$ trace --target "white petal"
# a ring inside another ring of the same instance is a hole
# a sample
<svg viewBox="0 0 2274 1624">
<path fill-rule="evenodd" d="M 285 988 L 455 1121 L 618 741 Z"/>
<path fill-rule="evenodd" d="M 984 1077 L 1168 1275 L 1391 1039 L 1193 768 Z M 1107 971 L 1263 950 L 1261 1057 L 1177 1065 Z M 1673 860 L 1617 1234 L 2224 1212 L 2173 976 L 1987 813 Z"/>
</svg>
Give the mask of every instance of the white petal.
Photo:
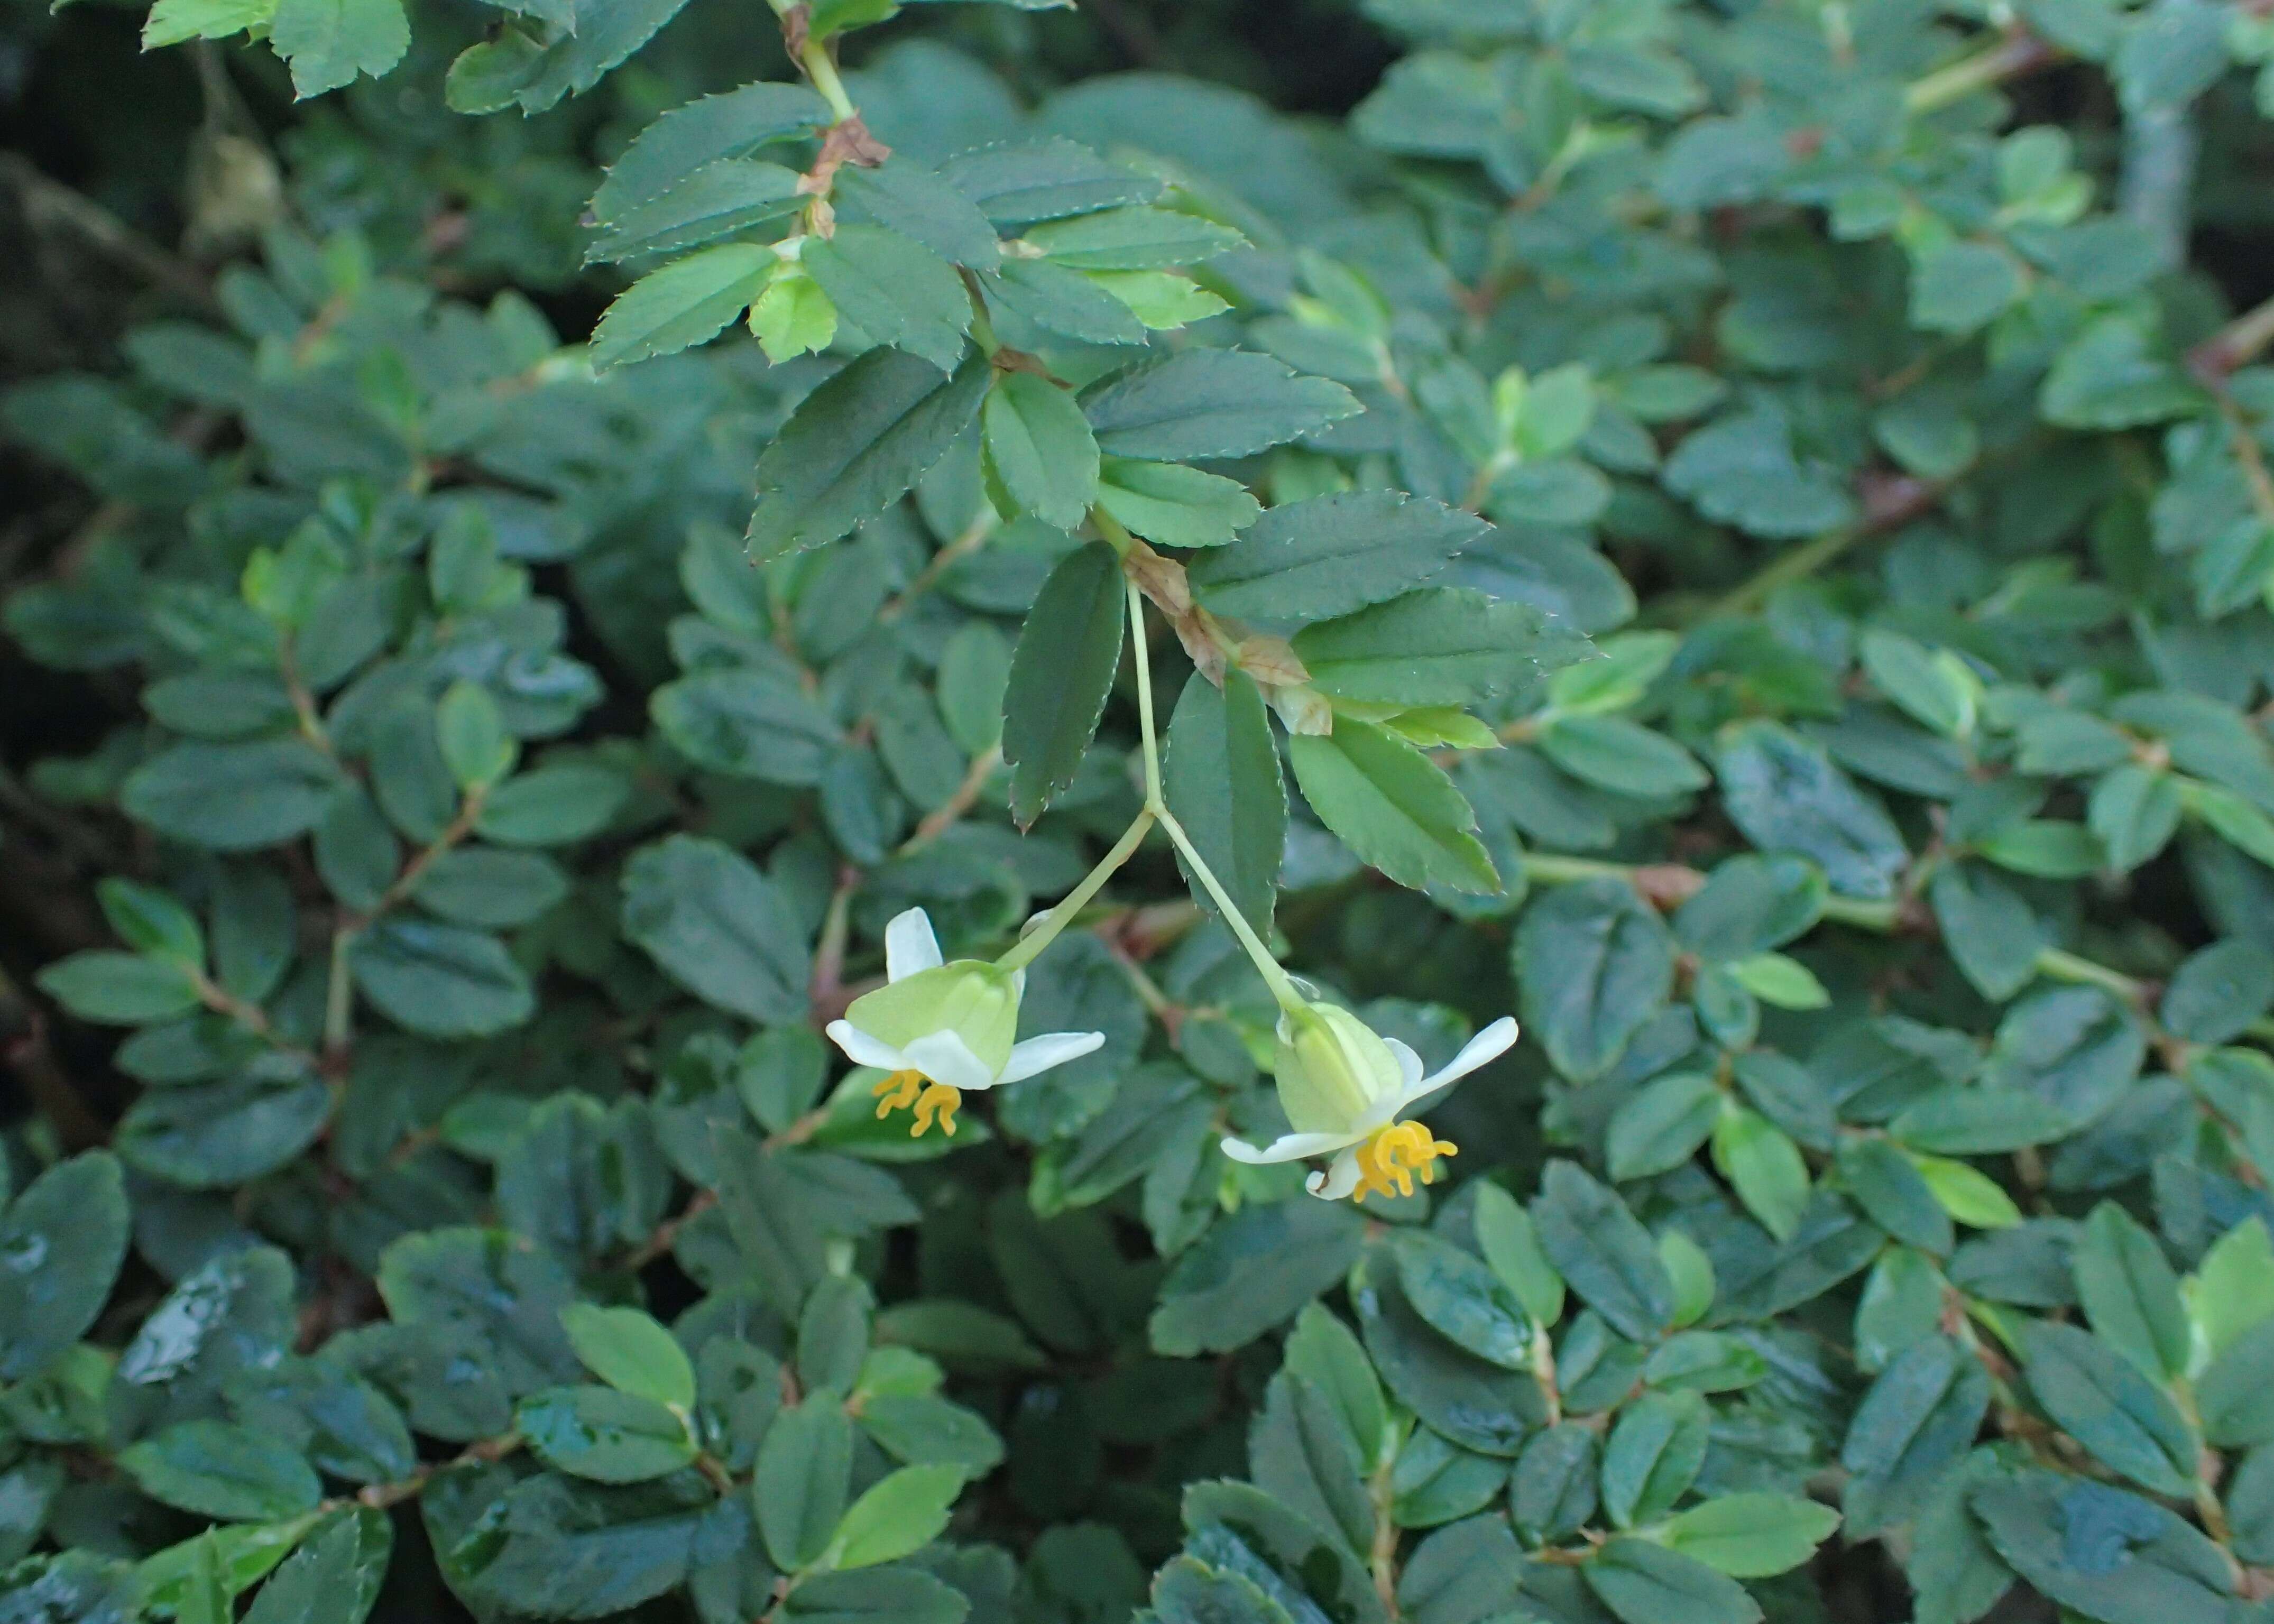
<svg viewBox="0 0 2274 1624">
<path fill-rule="evenodd" d="M 1221 1141 L 1222 1151 L 1231 1159 L 1253 1165 L 1275 1163 L 1307 1158 L 1346 1148 L 1356 1143 L 1360 1135 L 1315 1132 L 1285 1134 L 1262 1148 L 1236 1139 L 1227 1138 Z"/>
<path fill-rule="evenodd" d="M 1306 1188 L 1311 1194 L 1324 1199 L 1339 1199 L 1347 1198 L 1358 1185 L 1359 1175 L 1356 1152 L 1354 1148 L 1342 1151 L 1326 1171 L 1313 1173 L 1306 1181 Z"/>
<path fill-rule="evenodd" d="M 981 1091 L 989 1088 L 998 1080 L 958 1034 L 951 1030 L 928 1034 L 909 1042 L 903 1051 L 907 1064 L 930 1079 L 963 1091 Z"/>
<path fill-rule="evenodd" d="M 938 967 L 945 961 L 925 911 L 920 907 L 905 911 L 889 921 L 885 934 L 887 981 L 895 982 L 922 971 Z"/>
<path fill-rule="evenodd" d="M 912 1064 L 901 1050 L 874 1037 L 841 1019 L 830 1022 L 825 1033 L 855 1064 L 891 1071 L 910 1069 Z"/>
<path fill-rule="evenodd" d="M 1423 1079 L 1424 1066 L 1419 1056 L 1407 1044 L 1394 1037 L 1385 1037 L 1383 1041 L 1397 1060 L 1401 1074 L 1399 1092 L 1401 1095 L 1410 1095 Z"/>
<path fill-rule="evenodd" d="M 1502 1017 L 1472 1037 L 1447 1066 L 1413 1086 L 1407 1095 L 1408 1102 L 1459 1079 L 1495 1060 L 1514 1045 L 1518 1034 L 1517 1022 L 1511 1017 Z"/>
<path fill-rule="evenodd" d="M 1105 1035 L 1101 1032 L 1044 1034 L 1013 1044 L 999 1083 L 1013 1083 L 1096 1051 L 1103 1046 Z"/>
</svg>

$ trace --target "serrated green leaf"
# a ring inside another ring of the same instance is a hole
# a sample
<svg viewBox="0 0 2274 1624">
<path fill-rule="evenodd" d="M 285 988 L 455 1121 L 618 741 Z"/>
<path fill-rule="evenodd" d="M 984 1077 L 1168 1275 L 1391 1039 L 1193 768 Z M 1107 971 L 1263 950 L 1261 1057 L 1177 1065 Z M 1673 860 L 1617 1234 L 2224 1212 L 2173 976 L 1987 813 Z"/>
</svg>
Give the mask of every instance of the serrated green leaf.
<svg viewBox="0 0 2274 1624">
<path fill-rule="evenodd" d="M 360 75 L 380 76 L 400 61 L 410 44 L 410 27 L 400 0 L 278 0 L 270 21 L 270 40 L 276 52 L 290 64 L 296 97 L 303 99 L 347 85 Z"/>
<path fill-rule="evenodd" d="M 749 244 L 725 244 L 699 251 L 647 274 L 616 298 L 603 315 L 591 340 L 591 360 L 596 371 L 675 352 L 708 341 L 738 318 L 759 291 L 775 259 L 771 249 Z"/>
<path fill-rule="evenodd" d="M 1477 835 L 1475 815 L 1449 778 L 1420 750 L 1381 727 L 1343 717 L 1329 736 L 1298 735 L 1289 740 L 1289 754 L 1298 784 L 1313 809 L 1361 859 L 1399 883 L 1418 889 L 1442 883 L 1461 891 L 1490 892 L 1499 889 L 1499 876 Z"/>
<path fill-rule="evenodd" d="M 1011 798 L 1014 818 L 1022 825 L 1031 824 L 1055 795 L 1070 785 L 1097 727 L 1121 655 L 1126 614 L 1126 591 L 1118 560 L 1106 543 L 1093 542 L 1064 556 L 1045 581 L 1014 652 L 1004 700 L 1003 750 L 1013 771 Z"/>
<path fill-rule="evenodd" d="M 1269 509 L 1232 544 L 1207 552 L 1187 568 L 1197 600 L 1215 613 L 1253 618 L 1324 620 L 1396 597 L 1438 573 L 1461 550 L 1489 529 L 1472 515 L 1439 503 L 1388 492 L 1359 492 L 1319 496 Z"/>
<path fill-rule="evenodd" d="M 1286 793 L 1265 703 L 1256 684 L 1239 669 L 1230 669 L 1220 688 L 1195 671 L 1179 697 L 1169 726 L 1163 763 L 1163 788 L 1169 807 L 1250 925 L 1267 940 L 1271 929 L 1288 820 Z M 1195 880 L 1192 889 L 1200 906 L 1213 911 L 1215 901 Z"/>
<path fill-rule="evenodd" d="M 1271 357 L 1233 350 L 1193 350 L 1151 363 L 1103 381 L 1084 393 L 1081 402 L 1103 453 L 1163 462 L 1244 455 L 1293 440 L 1363 409 L 1347 389 L 1325 379 L 1303 377 Z"/>
<path fill-rule="evenodd" d="M 988 466 L 1014 504 L 1050 524 L 1068 531 L 1079 526 L 1098 492 L 1099 457 L 1088 425 L 1070 394 L 1030 372 L 1002 373 L 990 389 L 982 413 Z"/>
<path fill-rule="evenodd" d="M 950 375 L 915 356 L 881 347 L 860 357 L 807 396 L 757 462 L 758 498 L 745 539 L 752 556 L 759 560 L 825 545 L 898 500 L 938 460 L 980 410 L 992 370 L 975 355 Z"/>
<path fill-rule="evenodd" d="M 946 261 L 915 239 L 877 226 L 842 225 L 828 238 L 808 238 L 801 262 L 842 316 L 875 341 L 922 358 L 943 372 L 953 372 L 965 353 L 972 309 L 960 277 Z"/>
</svg>

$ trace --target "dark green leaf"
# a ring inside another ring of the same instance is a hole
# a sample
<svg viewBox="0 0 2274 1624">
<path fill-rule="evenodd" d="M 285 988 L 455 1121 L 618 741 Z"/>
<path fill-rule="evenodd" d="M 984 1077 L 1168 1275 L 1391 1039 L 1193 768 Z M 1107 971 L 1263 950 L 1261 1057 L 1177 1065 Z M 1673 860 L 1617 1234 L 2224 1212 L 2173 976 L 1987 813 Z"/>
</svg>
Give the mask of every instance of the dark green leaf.
<svg viewBox="0 0 2274 1624">
<path fill-rule="evenodd" d="M 982 410 L 987 466 L 1014 504 L 1050 524 L 1071 531 L 1081 523 L 1098 492 L 1099 459 L 1096 445 L 1078 406 L 1065 391 L 1034 373 L 1020 372 L 999 375 Z"/>
<path fill-rule="evenodd" d="M 2037 1470 L 1990 1478 L 1973 1487 L 1968 1499 L 1999 1554 L 2044 1595 L 2104 1624 L 2156 1624 L 2159 1620 L 2228 1616 L 2233 1583 L 2225 1560 L 2209 1540 L 2171 1512 L 2142 1497 L 2105 1485 Z"/>
<path fill-rule="evenodd" d="M 832 542 L 903 495 L 940 458 L 978 411 L 993 370 L 982 357 L 973 357 L 950 375 L 916 356 L 886 347 L 865 353 L 808 395 L 757 462 L 758 499 L 745 538 L 751 555 L 761 560 Z"/>
<path fill-rule="evenodd" d="M 641 851 L 624 871 L 624 932 L 681 985 L 712 1004 L 760 1022 L 779 1022 L 802 1016 L 806 1009 L 809 951 L 805 936 L 772 883 L 738 853 L 715 841 L 679 834 Z"/>
<path fill-rule="evenodd" d="M 516 1410 L 516 1427 L 540 1458 L 558 1470 L 605 1484 L 629 1484 L 661 1477 L 690 1462 L 697 1448 L 681 1419 L 654 1400 L 599 1386 L 549 1387 L 523 1399 Z"/>
<path fill-rule="evenodd" d="M 1148 1322 L 1151 1344 L 1160 1353 L 1178 1357 L 1239 1347 L 1282 1322 L 1343 1275 L 1356 1255 L 1362 1226 L 1344 1206 L 1305 1199 L 1248 1207 L 1220 1221 L 1178 1259 L 1160 1285 L 1160 1304 Z"/>
<path fill-rule="evenodd" d="M 1055 795 L 1070 785 L 1096 729 L 1120 658 L 1126 615 L 1126 591 L 1118 557 L 1103 542 L 1093 542 L 1066 555 L 1050 574 L 1018 643 L 1005 693 L 1003 740 L 1005 760 L 1013 765 L 1012 810 L 1021 825 L 1031 824 Z"/>
<path fill-rule="evenodd" d="M 1221 688 L 1197 672 L 1187 681 L 1170 722 L 1163 763 L 1164 788 L 1169 806 L 1250 924 L 1267 939 L 1270 931 L 1287 823 L 1287 801 L 1276 749 L 1261 691 L 1243 672 L 1226 670 Z M 1193 887 L 1196 902 L 1213 910 L 1213 900 L 1195 881 Z"/>
<path fill-rule="evenodd" d="M 1102 451 L 1115 455 L 1169 462 L 1249 455 L 1306 434 L 1362 410 L 1359 402 L 1340 385 L 1323 379 L 1302 377 L 1271 357 L 1234 350 L 1192 350 L 1139 366 L 1085 391 L 1081 401 Z"/>
<path fill-rule="evenodd" d="M 217 1421 L 201 1420 L 181 1423 L 121 1453 L 118 1462 L 142 1491 L 162 1502 L 196 1514 L 228 1521 L 275 1520 L 313 1508 L 321 1497 L 321 1485 L 312 1469 L 290 1447 L 252 1429 Z"/>
<path fill-rule="evenodd" d="M 759 1451 L 753 1486 L 757 1519 L 770 1556 L 784 1570 L 793 1570 L 817 1559 L 829 1545 L 847 1502 L 854 1434 L 837 1395 L 822 1389 L 776 1417 Z"/>
<path fill-rule="evenodd" d="M 1653 1393 L 1623 1408 L 1605 1444 L 1600 1470 L 1603 1507 L 1615 1525 L 1623 1529 L 1655 1522 L 1668 1514 L 1691 1485 L 1705 1458 L 1711 1421 L 1706 1401 L 1697 1393 Z"/>
<path fill-rule="evenodd" d="M 1680 1619 L 1686 1624 L 1758 1624 L 1763 1616 L 1760 1607 L 1741 1585 L 1679 1552 L 1638 1538 L 1628 1538 L 1611 1540 L 1580 1571 L 1597 1598 L 1624 1624 L 1662 1624 L 1665 1620 Z"/>
<path fill-rule="evenodd" d="M 1195 598 L 1212 612 L 1248 618 L 1324 620 L 1396 597 L 1440 572 L 1461 549 L 1487 533 L 1489 528 L 1472 515 L 1441 503 L 1390 492 L 1352 492 L 1316 497 L 1269 508 L 1231 544 L 1205 553 L 1187 568 Z"/>
<path fill-rule="evenodd" d="M 1341 717 L 1330 736 L 1295 734 L 1288 745 L 1298 785 L 1319 817 L 1361 859 L 1400 883 L 1418 889 L 1438 883 L 1463 892 L 1490 893 L 1499 889 L 1499 876 L 1477 835 L 1475 814 L 1445 772 L 1413 745 L 1382 727 Z"/>
<path fill-rule="evenodd" d="M 355 935 L 349 959 L 357 987 L 379 1010 L 406 1027 L 431 1037 L 482 1036 L 516 1026 L 528 1019 L 535 1003 L 528 976 L 495 936 L 401 915 L 381 920 Z"/>
<path fill-rule="evenodd" d="M 835 304 L 840 313 L 877 343 L 892 345 L 945 372 L 953 371 L 965 352 L 972 307 L 955 269 L 928 247 L 900 233 L 873 225 L 841 225 L 831 237 L 809 239 L 801 262 Z"/>
<path fill-rule="evenodd" d="M 1820 749 L 1772 723 L 1743 724 L 1722 740 L 1718 770 L 1728 814 L 1748 838 L 1765 851 L 1790 851 L 1812 859 L 1823 868 L 1835 893 L 1871 898 L 1887 896 L 1909 857 L 1901 837 L 1879 805 L 1856 788 Z"/>
<path fill-rule="evenodd" d="M 2185 1497 L 2194 1478 L 2195 1444 L 2184 1418 L 2170 1396 L 2108 1345 L 2075 1327 L 2038 1321 L 2029 1326 L 2022 1342 L 2030 1390 L 2049 1415 L 2101 1462 L 2156 1493 Z"/>
<path fill-rule="evenodd" d="M 1513 958 L 1527 1024 L 1561 1072 L 1578 1079 L 1599 1076 L 1615 1064 L 1635 1035 L 1657 1017 L 1672 991 L 1675 945 L 1661 921 L 1630 887 L 1615 880 L 1588 880 L 1555 889 L 1529 906 L 1517 936 Z"/>
<path fill-rule="evenodd" d="M 107 1152 L 92 1151 L 58 1163 L 31 1182 L 0 1217 L 0 1380 L 16 1382 L 41 1372 L 90 1328 L 114 1284 L 125 1252 L 129 1214 L 118 1162 Z"/>
<path fill-rule="evenodd" d="M 1654 1341 L 1665 1329 L 1673 1313 L 1673 1286 L 1649 1234 L 1615 1193 L 1570 1162 L 1557 1161 L 1548 1164 L 1532 1212 L 1544 1251 L 1571 1289 L 1623 1334 L 1637 1341 Z"/>
<path fill-rule="evenodd" d="M 133 771 L 120 790 L 122 808 L 164 835 L 216 851 L 246 851 L 290 839 L 313 828 L 342 780 L 333 760 L 299 740 L 283 739 L 237 744 L 181 744 L 169 748 Z"/>
</svg>

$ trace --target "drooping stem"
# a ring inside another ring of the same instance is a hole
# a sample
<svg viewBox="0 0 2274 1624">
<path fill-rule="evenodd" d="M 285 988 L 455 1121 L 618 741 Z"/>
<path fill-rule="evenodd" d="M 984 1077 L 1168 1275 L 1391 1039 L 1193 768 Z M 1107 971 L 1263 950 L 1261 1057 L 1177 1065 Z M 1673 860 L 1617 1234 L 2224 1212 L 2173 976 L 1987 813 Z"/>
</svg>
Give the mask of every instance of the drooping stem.
<svg viewBox="0 0 2274 1624">
<path fill-rule="evenodd" d="M 1144 629 L 1143 598 L 1133 580 L 1126 583 L 1131 639 L 1135 659 L 1148 811 L 1161 822 L 1189 868 L 1208 892 L 1283 1010 L 1300 1010 L 1303 1002 L 1283 967 L 1255 933 L 1164 801 L 1148 649 Z"/>
<path fill-rule="evenodd" d="M 1158 751 L 1148 654 L 1144 627 L 1143 599 L 1134 581 L 1125 578 L 1133 652 L 1139 702 L 1146 808 L 1158 814 L 1165 811 Z"/>
<path fill-rule="evenodd" d="M 1149 808 L 1140 811 L 1116 844 L 1082 879 L 1009 950 L 996 961 L 1002 969 L 1014 971 L 1022 968 L 1031 962 L 1075 919 L 1111 876 L 1133 855 L 1155 821 L 1155 813 Z"/>
<path fill-rule="evenodd" d="M 1282 1009 L 1292 1013 L 1302 1009 L 1306 1004 L 1284 971 L 1267 948 L 1207 863 L 1178 821 L 1164 807 L 1158 812 L 1159 820 L 1188 867 L 1216 906 L 1218 912 L 1253 962 Z"/>
<path fill-rule="evenodd" d="M 1162 791 L 1156 723 L 1143 620 L 1141 595 L 1132 582 L 1127 593 L 1130 633 L 1136 665 L 1146 804 L 1124 834 L 1089 874 L 997 962 L 1005 969 L 1017 970 L 1032 962 L 1080 914 L 1111 875 L 1132 856 L 1156 821 L 1165 830 L 1190 870 L 1211 899 L 1282 1008 L 1292 1012 L 1304 1005 L 1289 976 L 1260 938 L 1166 804 Z"/>
</svg>

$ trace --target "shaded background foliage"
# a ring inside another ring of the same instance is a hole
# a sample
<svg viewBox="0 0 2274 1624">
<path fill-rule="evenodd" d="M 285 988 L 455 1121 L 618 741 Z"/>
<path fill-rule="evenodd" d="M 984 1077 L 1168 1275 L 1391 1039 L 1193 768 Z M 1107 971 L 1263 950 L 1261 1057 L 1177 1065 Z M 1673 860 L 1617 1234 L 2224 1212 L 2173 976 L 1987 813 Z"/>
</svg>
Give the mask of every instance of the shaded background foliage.
<svg viewBox="0 0 2274 1624">
<path fill-rule="evenodd" d="M 1355 1214 L 1217 1159 L 1215 1133 L 1276 1125 L 1258 1069 L 1270 1010 L 1156 843 L 1035 976 L 1032 1024 L 1105 1030 L 1100 1058 L 1005 1095 L 953 1149 L 874 1124 L 803 1022 L 876 974 L 884 919 L 922 902 L 953 945 L 990 948 L 1071 883 L 1133 811 L 1128 681 L 1062 801 L 1021 845 L 988 771 L 1002 663 L 1062 538 L 1017 530 L 935 568 L 986 509 L 945 475 L 847 543 L 749 589 L 736 551 L 754 459 L 824 371 L 740 339 L 585 380 L 574 352 L 629 277 L 583 266 L 598 166 L 688 98 L 795 72 L 768 19 L 697 0 L 595 90 L 529 118 L 450 112 L 443 74 L 497 19 L 474 6 L 418 5 L 401 65 L 307 103 L 267 50 L 202 42 L 143 55 L 135 11 L 14 5 L 0 48 L 0 380 L 11 384 L 0 868 L 12 1190 L 1 1362 L 10 1620 L 226 1615 L 250 1587 L 262 1619 L 456 1616 L 1103 1620 L 1649 1620 L 2260 1619 L 2274 1553 L 2274 1258 L 2264 1173 L 2274 1150 L 2274 769 L 2263 708 L 2274 671 L 2274 485 L 2267 482 L 2265 19 L 2250 4 L 1965 6 L 1092 4 L 1080 16 L 926 5 L 847 42 L 855 101 L 901 153 L 935 163 L 1026 118 L 1109 151 L 1166 156 L 1178 204 L 1246 232 L 1200 343 L 1262 350 L 1356 389 L 1366 416 L 1222 466 L 1278 508 L 1355 485 L 1479 508 L 1498 524 L 1447 576 L 1526 604 L 1608 656 L 1480 696 L 1502 748 L 1457 762 L 1499 891 L 1401 890 L 1359 868 L 1363 817 L 1298 807 L 1277 906 L 1291 961 L 1440 1063 L 1471 1027 L 1518 1007 L 1531 1042 L 1434 1111 L 1465 1182 Z M 525 754 L 523 792 L 480 765 L 415 784 L 358 666 L 433 677 L 471 680 Z M 270 758 L 237 803 L 182 737 L 285 735 L 312 688 L 380 811 L 332 819 L 328 769 Z M 695 707 L 710 673 L 812 678 L 741 733 Z M 197 334 L 231 323 L 288 358 L 262 386 Z M 1560 425 L 1489 392 L 1510 373 L 1583 401 Z M 375 646 L 335 598 L 343 579 L 395 595 Z M 877 621 L 915 674 L 890 692 L 860 685 Z M 1585 90 L 1533 71 L 1595 45 Z M 229 821 L 282 793 L 274 837 Z M 1165 709 L 1186 668 L 1156 630 Z"/>
</svg>

